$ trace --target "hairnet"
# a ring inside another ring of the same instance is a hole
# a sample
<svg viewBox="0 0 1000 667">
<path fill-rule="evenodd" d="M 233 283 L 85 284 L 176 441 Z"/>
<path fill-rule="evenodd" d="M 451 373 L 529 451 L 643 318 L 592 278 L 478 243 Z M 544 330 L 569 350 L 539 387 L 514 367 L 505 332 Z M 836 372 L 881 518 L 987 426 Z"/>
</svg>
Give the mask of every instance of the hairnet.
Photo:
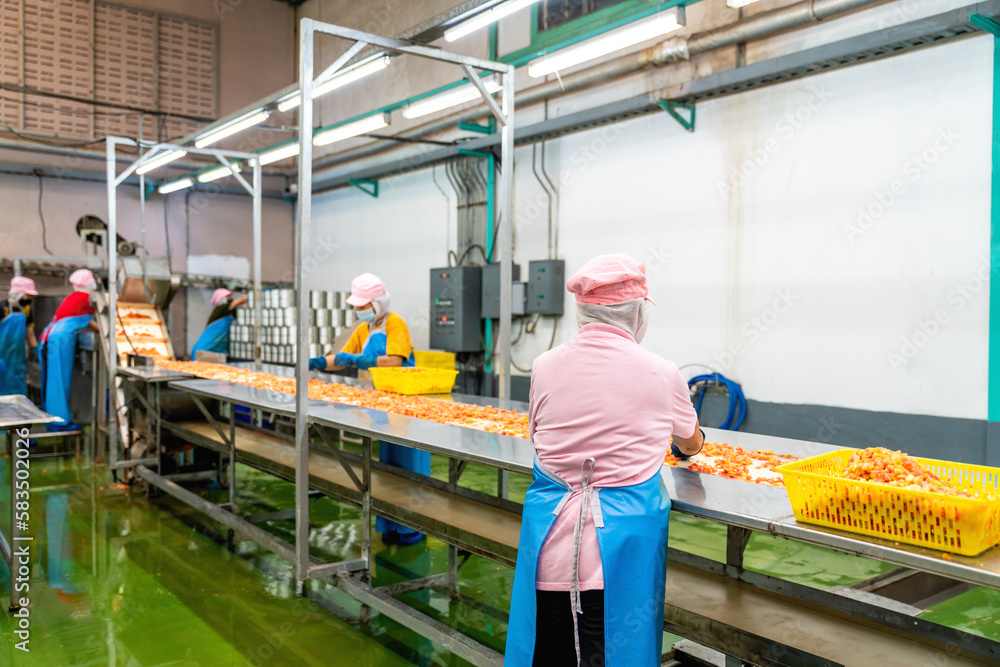
<svg viewBox="0 0 1000 667">
<path fill-rule="evenodd" d="M 233 295 L 233 291 L 223 288 L 218 288 L 213 293 L 211 297 L 211 305 L 217 306 L 223 303 Z"/>
<path fill-rule="evenodd" d="M 96 279 L 94 275 L 90 270 L 84 269 L 78 269 L 69 275 L 69 283 L 78 291 L 87 291 L 96 288 Z"/>
<path fill-rule="evenodd" d="M 387 291 L 383 295 L 373 298 L 370 302 L 372 305 L 375 312 L 375 321 L 379 321 L 390 311 L 391 296 Z"/>
<path fill-rule="evenodd" d="M 612 325 L 622 329 L 631 335 L 635 339 L 640 343 L 644 333 L 646 317 L 644 297 L 618 303 L 603 305 L 577 302 L 577 322 L 580 327 L 592 323 L 603 323 Z"/>
</svg>

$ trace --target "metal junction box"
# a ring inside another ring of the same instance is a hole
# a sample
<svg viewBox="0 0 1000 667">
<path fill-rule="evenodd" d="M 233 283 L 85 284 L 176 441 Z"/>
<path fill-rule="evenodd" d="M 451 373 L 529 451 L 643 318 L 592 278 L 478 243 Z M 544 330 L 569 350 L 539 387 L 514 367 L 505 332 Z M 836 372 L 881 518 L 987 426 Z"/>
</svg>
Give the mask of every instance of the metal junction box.
<svg viewBox="0 0 1000 667">
<path fill-rule="evenodd" d="M 529 269 L 527 279 L 527 313 L 531 314 L 554 315 L 562 315 L 564 311 L 565 285 L 565 260 L 538 260 L 529 262 Z"/>
<path fill-rule="evenodd" d="M 482 303 L 481 314 L 482 318 L 489 318 L 498 319 L 500 315 L 500 264 L 490 264 L 482 267 Z M 520 282 L 520 265 L 512 263 L 512 296 L 511 315 L 525 315 L 525 296 L 524 283 Z"/>
<path fill-rule="evenodd" d="M 456 352 L 474 352 L 482 350 L 481 309 L 482 269 L 478 267 L 447 267 L 430 270 L 430 348 Z"/>
</svg>

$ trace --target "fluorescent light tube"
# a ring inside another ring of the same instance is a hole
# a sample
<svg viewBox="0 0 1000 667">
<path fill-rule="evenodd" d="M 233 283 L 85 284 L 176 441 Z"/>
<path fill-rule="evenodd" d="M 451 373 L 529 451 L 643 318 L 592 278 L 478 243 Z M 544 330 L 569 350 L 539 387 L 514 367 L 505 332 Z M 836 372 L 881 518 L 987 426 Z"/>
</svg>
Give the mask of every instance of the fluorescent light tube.
<svg viewBox="0 0 1000 667">
<path fill-rule="evenodd" d="M 231 175 L 235 172 L 239 172 L 240 170 L 239 166 L 234 164 L 234 170 L 230 170 L 230 168 L 223 165 L 205 172 L 197 176 L 197 180 L 202 183 L 210 182 Z"/>
<path fill-rule="evenodd" d="M 759 0 L 727 0 L 727 6 L 730 8 L 737 9 L 748 5 L 758 1 Z"/>
<path fill-rule="evenodd" d="M 169 163 L 178 159 L 186 155 L 188 151 L 182 150 L 174 150 L 163 154 L 157 158 L 138 167 L 136 170 L 136 175 L 142 175 Z"/>
<path fill-rule="evenodd" d="M 511 0 L 473 17 L 446 31 L 444 36 L 446 41 L 452 42 L 504 18 L 519 10 L 534 4 L 538 0 Z"/>
<path fill-rule="evenodd" d="M 270 113 L 264 109 L 235 120 L 228 124 L 214 130 L 205 136 L 196 140 L 195 145 L 198 148 L 203 148 L 219 141 L 225 138 L 259 123 L 267 119 Z"/>
<path fill-rule="evenodd" d="M 312 95 L 313 99 L 386 68 L 390 62 L 390 57 L 381 55 L 372 60 L 358 65 L 348 70 L 337 73 L 331 78 L 317 85 L 313 90 Z M 300 106 L 301 96 L 297 93 L 292 96 L 278 103 L 278 111 L 285 112 Z"/>
<path fill-rule="evenodd" d="M 458 105 L 476 100 L 481 100 L 481 95 L 471 82 L 469 82 L 453 89 L 415 102 L 407 106 L 402 113 L 403 117 L 409 119 L 417 118 Z M 492 94 L 498 92 L 502 87 L 495 78 L 481 79 L 487 91 Z"/>
<path fill-rule="evenodd" d="M 528 63 L 528 73 L 530 77 L 536 78 L 556 72 L 666 34 L 685 25 L 684 9 L 678 5 L 649 18 L 539 58 Z"/>
<path fill-rule="evenodd" d="M 300 146 L 297 140 L 291 143 L 263 152 L 259 156 L 260 165 L 265 165 L 299 155 Z"/>
<path fill-rule="evenodd" d="M 388 113 L 379 113 L 359 120 L 317 133 L 313 138 L 313 145 L 318 146 L 327 145 L 342 140 L 377 130 L 389 125 Z"/>
<path fill-rule="evenodd" d="M 167 194 L 193 186 L 193 180 L 188 177 L 166 183 L 158 187 L 159 194 Z"/>
</svg>

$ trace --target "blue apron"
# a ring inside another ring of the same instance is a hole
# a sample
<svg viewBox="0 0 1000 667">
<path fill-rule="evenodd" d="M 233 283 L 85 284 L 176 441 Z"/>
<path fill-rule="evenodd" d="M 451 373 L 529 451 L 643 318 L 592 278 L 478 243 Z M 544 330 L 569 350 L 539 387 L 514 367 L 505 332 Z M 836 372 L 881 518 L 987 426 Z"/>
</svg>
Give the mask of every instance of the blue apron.
<svg viewBox="0 0 1000 667">
<path fill-rule="evenodd" d="M 196 352 L 201 350 L 223 354 L 228 354 L 229 347 L 230 327 L 234 320 L 233 315 L 228 315 L 208 325 L 199 338 L 192 349 L 191 356 L 192 360 L 196 359 Z"/>
<path fill-rule="evenodd" d="M 25 350 L 27 318 L 23 312 L 12 312 L 0 321 L 0 361 L 6 367 L 0 379 L 0 395 L 7 395 L 16 394 L 27 395 L 27 359 Z"/>
<path fill-rule="evenodd" d="M 538 558 L 543 544 L 554 522 L 572 495 L 582 493 L 581 512 L 592 512 L 600 550 L 604 584 L 605 665 L 609 667 L 621 665 L 659 665 L 661 661 L 666 558 L 670 502 L 659 469 L 646 481 L 626 487 L 600 487 L 587 485 L 590 475 L 586 473 L 583 487 L 575 489 L 544 466 L 536 457 L 533 478 L 524 503 L 504 661 L 505 667 L 531 667 L 533 660 L 536 626 L 536 579 Z M 571 592 L 571 600 L 578 601 L 578 592 Z M 574 582 L 578 583 L 578 573 L 574 571 Z"/>
<path fill-rule="evenodd" d="M 74 423 L 69 404 L 72 374 L 78 331 L 88 325 L 92 319 L 89 314 L 60 319 L 46 326 L 38 350 L 41 374 L 42 398 L 42 410 L 62 419 L 62 423 L 49 423 L 45 427 L 50 431 L 74 430 L 80 427 Z"/>
<path fill-rule="evenodd" d="M 379 461 L 416 473 L 430 477 L 431 469 L 431 458 L 429 452 L 391 443 L 379 441 Z M 363 346 L 363 356 L 377 358 L 387 354 L 387 336 L 385 330 L 386 316 L 378 329 L 371 330 Z M 380 516 L 376 520 L 376 531 L 382 533 L 394 531 L 403 538 L 418 539 L 418 532 L 412 529 Z M 412 350 L 409 357 L 401 366 L 408 367 L 415 366 Z"/>
</svg>

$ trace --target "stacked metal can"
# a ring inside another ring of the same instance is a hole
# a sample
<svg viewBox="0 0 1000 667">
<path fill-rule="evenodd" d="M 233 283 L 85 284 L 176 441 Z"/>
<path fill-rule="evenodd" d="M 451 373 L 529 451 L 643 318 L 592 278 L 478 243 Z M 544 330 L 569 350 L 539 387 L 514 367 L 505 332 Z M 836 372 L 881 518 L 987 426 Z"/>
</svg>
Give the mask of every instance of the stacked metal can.
<svg viewBox="0 0 1000 667">
<path fill-rule="evenodd" d="M 309 299 L 308 329 L 299 336 L 297 324 L 296 292 L 292 289 L 272 289 L 261 292 L 261 346 L 262 360 L 271 363 L 295 365 L 297 344 L 303 342 L 309 346 L 309 357 L 318 356 L 331 351 L 333 341 L 347 328 L 353 325 L 357 319 L 354 309 L 345 302 L 350 292 L 326 291 L 311 291 Z M 235 321 L 230 331 L 230 356 L 239 359 L 253 359 L 254 302 L 251 293 L 248 307 L 236 310 Z"/>
</svg>

